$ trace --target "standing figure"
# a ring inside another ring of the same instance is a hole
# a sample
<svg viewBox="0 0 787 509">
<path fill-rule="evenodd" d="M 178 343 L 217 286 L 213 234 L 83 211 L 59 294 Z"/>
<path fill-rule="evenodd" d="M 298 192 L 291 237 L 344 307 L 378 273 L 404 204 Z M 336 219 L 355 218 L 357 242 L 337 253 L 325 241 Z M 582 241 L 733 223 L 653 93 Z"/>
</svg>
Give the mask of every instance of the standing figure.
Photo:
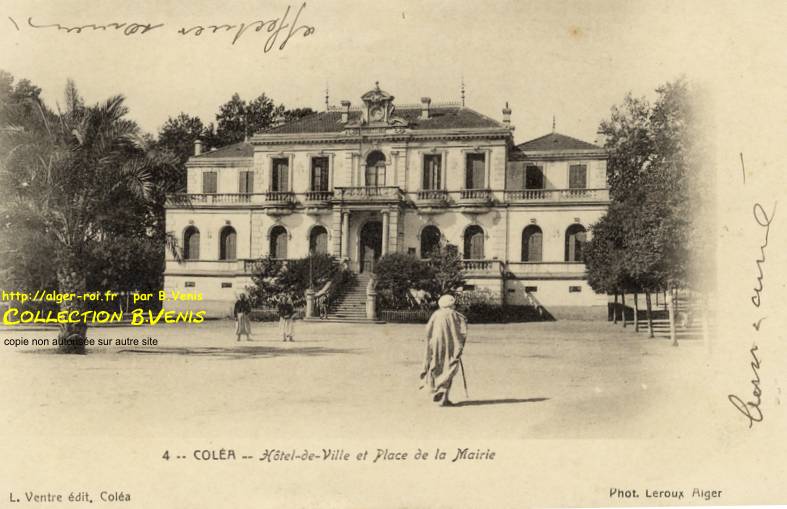
<svg viewBox="0 0 787 509">
<path fill-rule="evenodd" d="M 241 341 L 241 335 L 246 335 L 247 341 L 251 341 L 250 334 L 251 330 L 249 317 L 251 310 L 251 303 L 245 294 L 241 294 L 239 299 L 236 302 L 234 306 L 233 314 L 236 320 L 236 327 L 235 332 L 237 337 L 237 341 Z"/>
<path fill-rule="evenodd" d="M 444 295 L 438 301 L 439 309 L 433 313 L 426 327 L 426 352 L 423 370 L 420 376 L 424 386 L 428 387 L 433 401 L 443 406 L 448 406 L 452 404 L 447 397 L 452 384 L 452 380 L 461 366 L 461 358 L 467 334 L 467 327 L 466 318 L 454 309 L 455 297 L 448 295 Z"/>
<path fill-rule="evenodd" d="M 283 298 L 279 301 L 278 308 L 280 333 L 281 333 L 283 342 L 289 341 L 293 341 L 293 326 L 295 310 L 292 302 L 292 298 L 289 296 Z"/>
</svg>

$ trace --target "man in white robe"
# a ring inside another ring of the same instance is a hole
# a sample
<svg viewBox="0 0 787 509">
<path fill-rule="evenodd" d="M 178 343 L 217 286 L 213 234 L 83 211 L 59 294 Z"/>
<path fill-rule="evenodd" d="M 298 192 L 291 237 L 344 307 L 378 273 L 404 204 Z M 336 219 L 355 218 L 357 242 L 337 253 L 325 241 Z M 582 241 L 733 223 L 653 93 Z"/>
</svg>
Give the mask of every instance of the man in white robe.
<svg viewBox="0 0 787 509">
<path fill-rule="evenodd" d="M 439 309 L 433 313 L 426 327 L 426 340 L 427 345 L 423 371 L 420 376 L 423 382 L 422 388 L 427 387 L 431 394 L 433 401 L 443 406 L 451 406 L 448 395 L 453 379 L 460 367 L 461 358 L 467 334 L 466 318 L 454 309 L 455 299 L 449 295 L 444 295 L 438 300 Z"/>
</svg>

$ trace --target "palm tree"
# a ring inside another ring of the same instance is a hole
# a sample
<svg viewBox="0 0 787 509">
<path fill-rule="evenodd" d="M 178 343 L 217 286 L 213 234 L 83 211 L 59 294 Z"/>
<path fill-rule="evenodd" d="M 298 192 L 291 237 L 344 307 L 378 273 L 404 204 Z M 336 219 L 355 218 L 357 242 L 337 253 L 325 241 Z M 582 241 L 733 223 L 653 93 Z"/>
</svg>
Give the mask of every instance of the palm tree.
<svg viewBox="0 0 787 509">
<path fill-rule="evenodd" d="M 87 281 L 90 269 L 86 262 L 88 255 L 112 230 L 109 226 L 117 219 L 119 210 L 133 198 L 146 205 L 152 204 L 150 198 L 155 187 L 151 176 L 160 162 L 143 149 L 145 141 L 134 122 L 125 118 L 128 112 L 122 95 L 114 96 L 101 103 L 86 107 L 70 79 L 66 88 L 65 110 L 52 111 L 36 98 L 36 118 L 26 118 L 22 129 L 3 130 L 1 153 L 6 154 L 0 163 L 0 186 L 7 194 L 4 207 L 5 220 L 12 222 L 35 222 L 41 225 L 41 233 L 54 250 L 51 254 L 59 293 L 82 295 L 88 290 Z M 58 348 L 65 353 L 85 353 L 85 346 L 79 342 L 86 337 L 87 327 L 85 319 L 74 323 L 62 324 L 59 339 L 70 341 Z M 84 311 L 84 300 L 72 299 L 61 303 L 61 311 Z M 152 207 L 147 206 L 142 214 L 152 214 Z"/>
</svg>

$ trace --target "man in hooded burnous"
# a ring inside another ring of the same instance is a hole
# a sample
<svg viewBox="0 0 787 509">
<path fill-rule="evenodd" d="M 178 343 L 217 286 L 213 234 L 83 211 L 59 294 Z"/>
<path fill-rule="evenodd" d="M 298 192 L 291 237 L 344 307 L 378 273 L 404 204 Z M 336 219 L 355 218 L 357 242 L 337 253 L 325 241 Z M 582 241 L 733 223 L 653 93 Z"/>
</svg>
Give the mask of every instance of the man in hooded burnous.
<svg viewBox="0 0 787 509">
<path fill-rule="evenodd" d="M 430 391 L 433 401 L 443 406 L 451 406 L 448 396 L 453 378 L 461 367 L 461 358 L 467 334 L 466 318 L 454 309 L 455 300 L 453 296 L 445 295 L 438 300 L 439 309 L 433 313 L 426 327 L 426 352 L 423 371 L 420 376 L 423 383 L 422 388 L 426 387 Z"/>
</svg>

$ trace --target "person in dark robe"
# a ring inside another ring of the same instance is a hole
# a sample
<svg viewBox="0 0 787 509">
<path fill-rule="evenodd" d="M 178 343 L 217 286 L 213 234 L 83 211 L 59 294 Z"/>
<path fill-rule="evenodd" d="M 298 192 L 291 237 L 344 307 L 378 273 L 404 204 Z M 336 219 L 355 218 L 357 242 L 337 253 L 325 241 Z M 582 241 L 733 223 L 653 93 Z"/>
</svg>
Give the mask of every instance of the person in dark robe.
<svg viewBox="0 0 787 509">
<path fill-rule="evenodd" d="M 438 300 L 439 309 L 433 313 L 426 327 L 426 351 L 423 369 L 420 377 L 423 383 L 422 388 L 427 388 L 433 401 L 443 406 L 453 405 L 448 398 L 453 379 L 461 366 L 461 358 L 467 335 L 467 325 L 466 318 L 454 309 L 455 300 L 453 296 L 445 295 Z"/>
<path fill-rule="evenodd" d="M 251 311 L 251 303 L 245 294 L 241 294 L 239 299 L 236 302 L 234 306 L 233 314 L 236 320 L 236 327 L 235 332 L 237 337 L 237 341 L 241 341 L 241 335 L 246 335 L 247 341 L 251 341 L 250 335 L 251 331 L 250 320 L 249 316 Z"/>
</svg>

